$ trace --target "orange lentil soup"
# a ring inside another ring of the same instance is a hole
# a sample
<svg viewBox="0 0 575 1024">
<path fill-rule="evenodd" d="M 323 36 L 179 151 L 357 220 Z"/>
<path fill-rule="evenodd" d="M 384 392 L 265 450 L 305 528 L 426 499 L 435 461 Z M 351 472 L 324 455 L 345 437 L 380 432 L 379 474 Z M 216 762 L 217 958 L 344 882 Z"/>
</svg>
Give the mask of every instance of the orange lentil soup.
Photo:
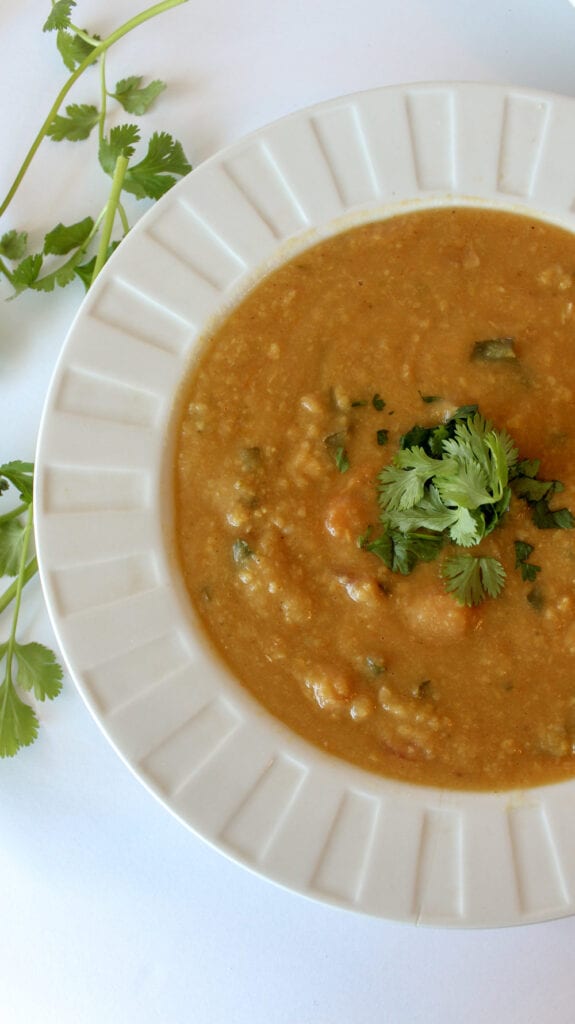
<svg viewBox="0 0 575 1024">
<path fill-rule="evenodd" d="M 575 775 L 575 532 L 569 523 L 535 525 L 532 504 L 513 493 L 499 522 L 469 553 L 498 563 L 506 576 L 501 594 L 467 605 L 447 590 L 442 565 L 455 548 L 447 536 L 432 560 L 418 562 L 410 572 L 393 571 L 364 541 L 381 532 L 378 478 L 414 425 L 437 428 L 463 406 L 475 405 L 495 429 L 508 432 L 523 460 L 541 460 L 537 477 L 565 485 L 551 490 L 545 510 L 575 509 L 575 240 L 570 233 L 523 215 L 463 207 L 415 212 L 360 226 L 316 244 L 262 280 L 206 341 L 184 386 L 178 412 L 175 499 L 179 559 L 191 600 L 210 640 L 239 681 L 275 716 L 320 748 L 373 772 L 406 781 L 452 788 L 499 789 L 547 783 Z"/>
</svg>

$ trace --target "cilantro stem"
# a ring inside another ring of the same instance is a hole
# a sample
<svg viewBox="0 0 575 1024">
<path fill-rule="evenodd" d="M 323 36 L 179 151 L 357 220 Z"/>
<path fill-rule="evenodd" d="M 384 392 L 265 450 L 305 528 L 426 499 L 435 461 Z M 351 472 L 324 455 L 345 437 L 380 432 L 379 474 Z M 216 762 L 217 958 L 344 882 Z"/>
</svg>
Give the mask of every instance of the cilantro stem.
<svg viewBox="0 0 575 1024">
<path fill-rule="evenodd" d="M 143 23 L 168 10 L 187 2 L 187 0 L 162 0 L 134 16 L 96 45 L 69 77 L 60 90 L 32 144 L 29 149 L 13 182 L 0 207 L 0 217 L 5 213 L 20 185 L 39 147 L 46 136 L 49 128 L 52 123 L 70 90 L 86 69 L 96 62 L 112 46 L 124 36 Z"/>
<path fill-rule="evenodd" d="M 18 579 L 16 579 L 5 590 L 0 597 L 0 615 L 16 597 L 18 583 Z M 22 576 L 22 588 L 36 575 L 38 568 L 37 556 L 33 556 L 25 567 Z"/>
<path fill-rule="evenodd" d="M 96 46 L 102 41 L 95 37 L 90 35 L 89 33 L 75 25 L 74 23 L 70 22 L 69 27 L 77 36 L 85 42 L 92 46 Z"/>
<path fill-rule="evenodd" d="M 2 259 L 0 257 L 0 271 L 7 279 L 12 286 L 14 286 L 14 280 L 13 276 L 11 272 Z"/>
<path fill-rule="evenodd" d="M 24 527 L 24 534 L 20 559 L 18 575 L 15 581 L 14 604 L 11 628 L 6 648 L 6 676 L 7 690 L 13 686 L 12 675 L 12 663 L 16 641 L 16 635 L 21 604 L 22 592 L 25 584 L 26 564 L 33 525 L 33 503 L 30 501 Z"/>
<path fill-rule="evenodd" d="M 1 515 L 0 516 L 0 524 L 4 523 L 12 519 L 17 518 L 27 509 L 29 503 L 21 503 L 21 504 L 9 511 Z"/>
<path fill-rule="evenodd" d="M 124 236 L 128 234 L 130 230 L 128 219 L 124 206 L 119 202 L 118 205 L 118 211 L 124 232 Z"/>
<path fill-rule="evenodd" d="M 105 131 L 105 127 L 107 108 L 106 66 L 106 55 L 103 53 L 100 63 L 100 95 L 101 93 L 100 113 L 98 127 L 98 136 L 100 145 L 104 139 Z"/>
<path fill-rule="evenodd" d="M 106 209 L 101 231 L 98 249 L 91 281 L 92 285 L 106 261 L 108 247 L 110 243 L 114 222 L 118 208 L 122 187 L 129 161 L 128 157 L 122 154 L 117 158 L 112 181 L 112 185 Z"/>
</svg>

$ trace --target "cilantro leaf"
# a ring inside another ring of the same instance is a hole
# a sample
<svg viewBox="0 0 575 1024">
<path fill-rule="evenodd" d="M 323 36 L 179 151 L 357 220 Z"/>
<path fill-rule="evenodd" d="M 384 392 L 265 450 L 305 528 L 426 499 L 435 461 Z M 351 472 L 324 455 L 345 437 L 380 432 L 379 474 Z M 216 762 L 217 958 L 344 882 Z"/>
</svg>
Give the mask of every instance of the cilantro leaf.
<svg viewBox="0 0 575 1024">
<path fill-rule="evenodd" d="M 564 488 L 562 482 L 555 480 L 547 481 L 539 479 L 538 474 L 540 465 L 539 460 L 522 460 L 517 465 L 511 480 L 511 487 L 516 496 L 526 501 L 530 508 L 533 522 L 540 529 L 571 529 L 575 527 L 575 518 L 568 508 L 563 508 L 552 510 L 549 506 L 549 502 L 553 495 L 562 492 Z"/>
<path fill-rule="evenodd" d="M 13 757 L 20 748 L 31 745 L 37 737 L 39 726 L 37 717 L 31 706 L 21 700 L 9 679 L 5 677 L 4 681 L 0 686 L 0 757 Z"/>
<path fill-rule="evenodd" d="M 573 529 L 575 526 L 575 518 L 569 509 L 565 508 L 554 510 L 550 509 L 546 500 L 542 500 L 535 503 L 532 509 L 532 518 L 535 525 L 540 529 Z"/>
<path fill-rule="evenodd" d="M 541 570 L 540 566 L 533 563 L 527 562 L 534 549 L 533 545 L 521 540 L 514 541 L 515 557 L 515 568 L 520 569 L 523 581 L 534 582 L 538 574 Z"/>
<path fill-rule="evenodd" d="M 9 519 L 0 524 L 0 576 L 15 576 L 19 573 L 22 548 L 24 537 L 24 531 L 22 525 L 15 517 L 14 519 Z"/>
<path fill-rule="evenodd" d="M 22 501 L 27 504 L 31 502 L 33 494 L 33 463 L 19 460 L 14 460 L 0 465 L 0 482 L 5 479 L 16 488 Z"/>
<path fill-rule="evenodd" d="M 92 282 L 96 261 L 96 255 L 88 261 L 73 267 L 73 272 L 82 282 L 86 290 L 88 290 Z M 120 243 L 116 241 L 110 244 L 106 251 L 105 261 L 107 261 Z"/>
<path fill-rule="evenodd" d="M 399 511 L 413 508 L 422 500 L 427 482 L 450 470 L 447 462 L 431 458 L 422 447 L 415 446 L 398 451 L 391 465 L 385 466 L 379 476 L 379 498 L 381 507 L 386 511 Z"/>
<path fill-rule="evenodd" d="M 460 605 L 473 606 L 479 604 L 488 596 L 494 598 L 500 595 L 505 579 L 505 570 L 501 564 L 496 558 L 488 557 L 477 557 L 469 554 L 454 555 L 445 560 L 441 568 L 441 573 L 444 579 L 447 592 L 452 593 Z"/>
<path fill-rule="evenodd" d="M 75 270 L 76 266 L 83 258 L 85 254 L 83 248 L 80 248 L 63 264 L 57 267 L 49 273 L 37 278 L 29 287 L 33 290 L 48 293 L 53 291 L 57 287 L 67 287 L 75 278 Z"/>
<path fill-rule="evenodd" d="M 131 76 L 117 82 L 115 90 L 112 95 L 129 114 L 143 115 L 161 92 L 166 88 L 166 84 L 160 80 L 153 80 L 147 86 L 142 87 L 143 76 Z"/>
<path fill-rule="evenodd" d="M 176 180 L 175 175 L 186 175 L 191 169 L 180 143 L 176 141 L 166 132 L 155 132 L 150 139 L 146 156 L 137 164 L 128 168 L 123 185 L 124 190 L 133 194 L 139 199 L 145 198 L 158 199 L 174 185 Z"/>
<path fill-rule="evenodd" d="M 62 669 L 56 659 L 54 652 L 40 643 L 31 642 L 23 645 L 15 642 L 14 651 L 17 667 L 17 677 L 16 681 L 19 687 L 28 691 L 32 691 L 38 700 L 53 699 L 61 692 L 63 674 Z"/>
<path fill-rule="evenodd" d="M 55 141 L 67 140 L 72 141 L 78 141 L 88 138 L 99 119 L 99 111 L 94 105 L 86 104 L 71 104 L 66 107 L 66 116 L 56 115 L 45 133 Z"/>
<path fill-rule="evenodd" d="M 51 11 L 43 26 L 43 31 L 45 32 L 68 28 L 70 23 L 72 9 L 76 6 L 76 0 L 53 0 Z"/>
<path fill-rule="evenodd" d="M 26 250 L 28 236 L 26 232 L 19 232 L 15 230 L 10 230 L 0 238 L 0 256 L 4 257 L 12 261 L 20 260 L 24 257 Z"/>
<path fill-rule="evenodd" d="M 105 172 L 112 175 L 114 171 L 118 157 L 122 156 L 129 157 L 133 155 L 136 145 L 140 140 L 140 131 L 137 125 L 125 124 L 112 128 L 108 139 L 103 138 L 100 143 L 98 154 L 100 164 Z"/>
<path fill-rule="evenodd" d="M 498 430 L 472 405 L 459 408 L 446 422 L 434 427 L 415 425 L 400 438 L 400 446 L 391 463 L 384 467 L 378 477 L 380 516 L 383 534 L 372 540 L 368 534 L 358 541 L 361 548 L 379 556 L 392 571 L 408 574 L 419 561 L 435 557 L 445 539 L 462 549 L 477 545 L 498 525 L 509 508 L 512 493 L 529 502 L 534 523 L 542 529 L 575 527 L 575 517 L 566 507 L 554 510 L 549 507 L 549 498 L 563 489 L 561 482 L 538 480 L 538 460 L 520 460 L 513 439 L 503 430 Z M 473 605 L 487 597 L 498 597 L 504 584 L 505 570 L 496 558 L 460 554 L 447 559 L 440 570 L 448 589 L 461 604 Z M 523 579 L 532 582 L 541 568 L 527 561 L 533 548 L 525 542 L 516 542 L 516 567 L 521 570 Z M 429 543 L 430 536 L 439 540 L 435 550 Z"/>
<path fill-rule="evenodd" d="M 388 530 L 374 540 L 363 538 L 360 542 L 360 547 L 380 558 L 391 571 L 405 575 L 409 575 L 419 561 L 431 561 L 435 559 L 443 543 L 442 537 L 436 535 L 412 532 L 404 533 L 398 530 Z"/>
<path fill-rule="evenodd" d="M 71 225 L 66 226 L 60 223 L 45 236 L 43 250 L 45 254 L 54 254 L 59 255 L 66 254 L 84 243 L 90 234 L 94 226 L 94 222 L 91 217 L 87 217 L 82 220 Z"/>
<path fill-rule="evenodd" d="M 434 428 L 415 426 L 401 439 L 400 448 L 392 463 L 384 468 L 379 476 L 380 500 L 383 524 L 405 530 L 417 524 L 436 531 L 449 530 L 451 539 L 462 546 L 476 544 L 495 527 L 509 505 L 510 493 L 508 482 L 510 469 L 515 465 L 517 453 L 512 441 L 504 431 L 497 431 L 480 415 L 475 407 L 459 411 L 446 423 Z M 403 515 L 411 508 L 417 514 L 412 517 Z M 416 439 L 421 443 L 411 444 Z"/>
<path fill-rule="evenodd" d="M 39 274 L 43 263 L 43 258 L 41 253 L 27 255 L 18 265 L 13 272 L 12 279 L 16 294 L 32 286 Z"/>
<path fill-rule="evenodd" d="M 70 32 L 63 28 L 57 32 L 57 48 L 66 67 L 73 72 L 95 48 L 96 44 L 92 43 L 75 33 Z"/>
</svg>

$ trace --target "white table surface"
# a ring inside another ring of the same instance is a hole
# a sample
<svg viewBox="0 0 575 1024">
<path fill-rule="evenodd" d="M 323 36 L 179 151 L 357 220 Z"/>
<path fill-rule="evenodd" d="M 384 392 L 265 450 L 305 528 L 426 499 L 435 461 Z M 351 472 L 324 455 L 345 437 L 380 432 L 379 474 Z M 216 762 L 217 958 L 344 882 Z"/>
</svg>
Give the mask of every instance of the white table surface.
<svg viewBox="0 0 575 1024">
<path fill-rule="evenodd" d="M 93 721 L 68 677 L 62 696 L 40 711 L 41 733 L 35 745 L 0 765 L 0 1024 L 180 1024 L 376 1024 L 483 1022 L 571 1024 L 574 1018 L 575 919 L 497 931 L 440 931 L 390 923 L 317 904 L 280 889 L 229 861 L 179 824 L 130 774 Z M 167 129 L 180 139 L 194 166 L 232 140 L 288 112 L 334 95 L 404 81 L 448 79 L 507 82 L 575 95 L 575 9 L 565 0 L 241 0 L 194 0 L 139 29 L 115 49 L 109 61 L 110 82 L 135 72 L 167 80 L 170 86 L 141 127 Z M 0 461 L 32 458 L 43 401 L 56 357 L 83 294 L 80 284 L 51 296 L 29 294 L 0 306 L 1 425 Z M 0 0 L 0 191 L 3 195 L 65 75 L 51 36 L 41 34 L 49 0 Z M 27 228 L 36 242 L 59 219 L 68 222 L 100 209 L 107 191 L 89 143 L 55 145 L 47 141 L 1 229 Z M 144 6 L 144 0 L 79 0 L 75 20 L 103 35 Z M 37 580 L 28 590 L 22 618 L 23 636 L 55 644 Z M 81 82 L 71 100 L 88 102 L 98 97 L 94 72 Z"/>
</svg>

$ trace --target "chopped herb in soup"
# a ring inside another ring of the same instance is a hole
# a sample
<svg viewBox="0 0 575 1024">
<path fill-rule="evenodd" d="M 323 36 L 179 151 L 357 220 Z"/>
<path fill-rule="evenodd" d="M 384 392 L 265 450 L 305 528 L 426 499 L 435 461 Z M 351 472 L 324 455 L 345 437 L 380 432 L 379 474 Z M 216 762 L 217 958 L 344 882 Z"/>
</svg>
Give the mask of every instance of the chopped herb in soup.
<svg viewBox="0 0 575 1024">
<path fill-rule="evenodd" d="M 207 635 L 240 682 L 273 714 L 322 749 L 371 771 L 406 781 L 452 788 L 499 789 L 548 783 L 575 775 L 575 486 L 575 239 L 569 232 L 526 216 L 485 209 L 459 207 L 415 212 L 354 228 L 312 247 L 259 283 L 204 344 L 184 386 L 178 412 L 175 497 L 178 555 L 189 594 Z"/>
</svg>

